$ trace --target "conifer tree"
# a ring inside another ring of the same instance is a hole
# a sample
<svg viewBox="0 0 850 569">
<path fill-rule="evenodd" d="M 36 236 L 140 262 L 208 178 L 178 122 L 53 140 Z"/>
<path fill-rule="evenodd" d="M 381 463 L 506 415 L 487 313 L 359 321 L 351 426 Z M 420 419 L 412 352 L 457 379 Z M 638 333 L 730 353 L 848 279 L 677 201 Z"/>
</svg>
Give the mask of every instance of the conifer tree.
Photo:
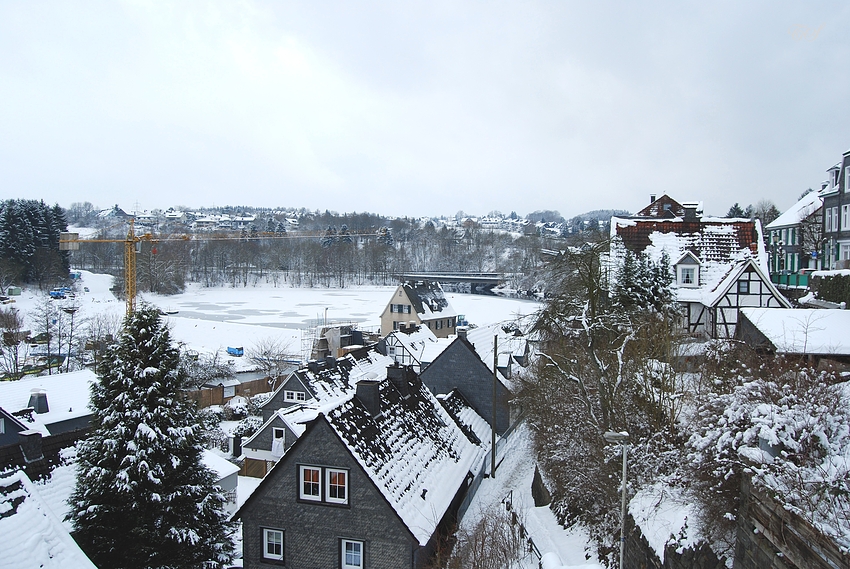
<svg viewBox="0 0 850 569">
<path fill-rule="evenodd" d="M 116 568 L 188 568 L 229 562 L 233 547 L 228 536 L 230 529 L 223 506 L 225 499 L 212 474 L 201 462 L 200 428 L 192 407 L 182 399 L 179 392 L 183 380 L 177 350 L 172 345 L 169 331 L 154 308 L 145 306 L 127 319 L 118 343 L 111 347 L 98 368 L 99 382 L 94 386 L 91 400 L 94 411 L 91 436 L 78 445 L 78 469 L 76 486 L 70 500 L 69 518 L 73 524 L 77 541 L 97 566 Z"/>
</svg>

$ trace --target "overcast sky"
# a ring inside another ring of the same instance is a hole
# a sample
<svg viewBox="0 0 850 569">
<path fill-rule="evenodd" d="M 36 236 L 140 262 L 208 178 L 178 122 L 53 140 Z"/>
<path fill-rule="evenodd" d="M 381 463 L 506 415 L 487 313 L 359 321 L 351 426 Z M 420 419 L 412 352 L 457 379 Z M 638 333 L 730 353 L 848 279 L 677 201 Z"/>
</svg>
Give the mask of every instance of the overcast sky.
<svg viewBox="0 0 850 569">
<path fill-rule="evenodd" d="M 816 187 L 850 145 L 850 2 L 584 2 L 550 1 L 305 2 L 20 1 L 0 1 L 0 198 L 37 198 L 63 206 L 88 201 L 103 209 L 119 203 L 124 209 L 240 205 L 376 212 L 391 215 L 445 215 L 556 209 L 567 217 L 598 208 L 641 209 L 652 193 L 705 202 L 705 213 L 723 214 L 734 201 L 746 205 L 768 197 L 783 211 L 808 187 Z"/>
</svg>

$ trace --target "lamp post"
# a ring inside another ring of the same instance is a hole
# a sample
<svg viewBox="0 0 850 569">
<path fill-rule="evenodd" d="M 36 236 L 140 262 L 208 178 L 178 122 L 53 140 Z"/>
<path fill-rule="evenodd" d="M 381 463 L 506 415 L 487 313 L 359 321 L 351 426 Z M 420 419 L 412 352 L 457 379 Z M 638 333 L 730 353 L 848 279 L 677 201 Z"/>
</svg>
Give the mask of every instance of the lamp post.
<svg viewBox="0 0 850 569">
<path fill-rule="evenodd" d="M 625 539 L 624 535 L 626 507 L 626 487 L 627 465 L 627 452 L 629 435 L 626 431 L 620 432 L 607 431 L 603 436 L 606 442 L 613 444 L 620 444 L 622 447 L 622 457 L 623 461 L 622 468 L 622 476 L 621 485 L 622 483 L 621 512 L 620 561 L 619 568 L 624 569 L 624 561 Z"/>
</svg>

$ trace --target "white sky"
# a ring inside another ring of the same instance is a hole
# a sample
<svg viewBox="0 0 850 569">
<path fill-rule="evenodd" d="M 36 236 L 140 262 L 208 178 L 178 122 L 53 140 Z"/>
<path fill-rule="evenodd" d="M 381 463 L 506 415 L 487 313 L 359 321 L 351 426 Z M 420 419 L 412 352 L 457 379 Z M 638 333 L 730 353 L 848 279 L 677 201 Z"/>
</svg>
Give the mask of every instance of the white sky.
<svg viewBox="0 0 850 569">
<path fill-rule="evenodd" d="M 706 213 L 723 214 L 734 201 L 745 205 L 768 197 L 784 210 L 808 187 L 816 187 L 850 144 L 850 114 L 845 112 L 850 74 L 850 4 L 843 2 L 579 2 L 559 1 L 298 2 L 8 1 L 0 4 L 0 198 L 39 198 L 65 206 L 87 200 L 104 209 L 118 202 L 124 209 L 238 205 L 298 207 L 404 215 L 441 215 L 557 209 L 567 217 L 596 208 L 641 209 L 652 192 L 705 203 Z"/>
</svg>

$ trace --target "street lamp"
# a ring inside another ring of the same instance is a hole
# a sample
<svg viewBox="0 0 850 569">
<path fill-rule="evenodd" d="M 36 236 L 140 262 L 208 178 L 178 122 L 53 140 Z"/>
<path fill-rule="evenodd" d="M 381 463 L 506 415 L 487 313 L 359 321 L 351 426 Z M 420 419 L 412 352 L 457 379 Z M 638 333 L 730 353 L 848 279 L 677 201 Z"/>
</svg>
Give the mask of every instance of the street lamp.
<svg viewBox="0 0 850 569">
<path fill-rule="evenodd" d="M 620 444 L 622 447 L 622 456 L 623 460 L 622 469 L 622 480 L 621 517 L 620 556 L 619 568 L 624 569 L 624 559 L 625 539 L 624 534 L 626 506 L 626 487 L 627 465 L 627 454 L 629 435 L 626 431 L 620 432 L 607 431 L 603 436 L 606 442 L 613 444 Z"/>
</svg>

